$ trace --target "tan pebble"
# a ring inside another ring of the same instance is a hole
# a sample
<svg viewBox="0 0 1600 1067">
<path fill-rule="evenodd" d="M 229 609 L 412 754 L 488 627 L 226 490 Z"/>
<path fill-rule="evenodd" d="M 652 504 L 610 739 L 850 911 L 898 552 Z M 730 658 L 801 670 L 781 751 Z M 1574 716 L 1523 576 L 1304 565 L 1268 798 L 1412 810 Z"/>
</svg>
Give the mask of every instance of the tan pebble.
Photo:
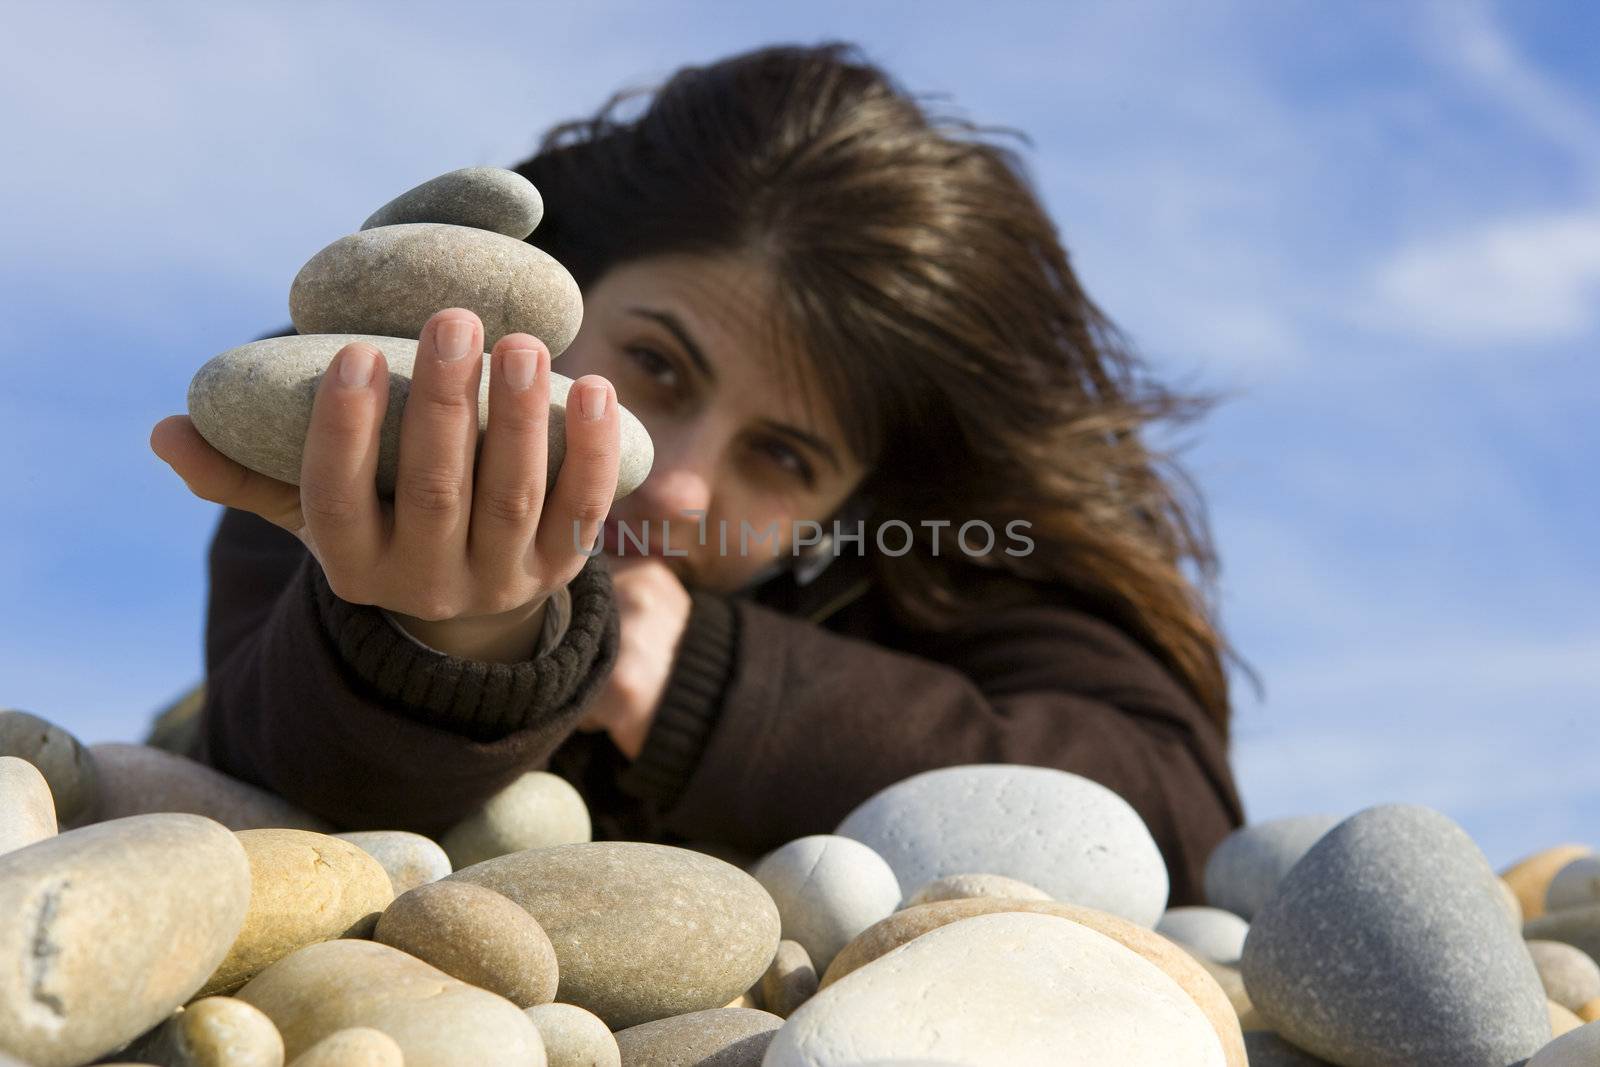
<svg viewBox="0 0 1600 1067">
<path fill-rule="evenodd" d="M 578 1006 L 564 1003 L 550 1003 L 527 1008 L 525 1013 L 538 1029 L 543 1040 L 549 1067 L 621 1067 L 621 1054 L 612 1031 L 599 1017 Z"/>
<path fill-rule="evenodd" d="M 683 1014 L 637 1025 L 617 1032 L 615 1036 L 624 1063 L 629 1067 L 680 1067 L 687 1064 L 715 1064 L 719 1067 L 759 1067 L 767 1047 L 783 1024 L 783 1020 L 765 1011 L 741 1008 L 723 1008 Z"/>
<path fill-rule="evenodd" d="M 1600 996 L 1584 1003 L 1576 1010 L 1575 1014 L 1586 1023 L 1600 1020 Z"/>
<path fill-rule="evenodd" d="M 225 997 L 209 997 L 192 1002 L 166 1022 L 118 1053 L 139 1062 L 169 1067 L 283 1067 L 284 1046 L 276 1027 L 258 1008 L 239 1000 Z"/>
<path fill-rule="evenodd" d="M 1547 1001 L 1552 1031 L 1552 1037 L 1559 1037 L 1584 1025 L 1584 1020 L 1567 1008 L 1553 1001 Z"/>
<path fill-rule="evenodd" d="M 376 859 L 389 875 L 395 897 L 421 885 L 430 883 L 451 874 L 453 868 L 442 848 L 434 840 L 419 834 L 403 831 L 353 831 L 332 835 L 357 845 Z"/>
<path fill-rule="evenodd" d="M 942 877 L 927 883 L 912 894 L 905 906 L 955 899 L 986 898 L 1037 900 L 1047 901 L 1052 899 L 1049 894 L 1027 883 L 1003 875 L 979 873 L 966 873 Z"/>
<path fill-rule="evenodd" d="M 1575 844 L 1562 844 L 1525 857 L 1504 870 L 1501 875 L 1511 887 L 1519 902 L 1525 922 L 1542 916 L 1545 912 L 1545 898 L 1550 882 L 1557 873 L 1574 859 L 1593 854 L 1594 850 L 1590 846 Z"/>
<path fill-rule="evenodd" d="M 588 809 L 580 793 L 560 775 L 536 770 L 525 774 L 485 802 L 478 811 L 454 825 L 439 841 L 456 871 L 492 858 L 526 849 L 591 841 L 592 829 Z"/>
<path fill-rule="evenodd" d="M 747 991 L 728 1003 L 724 1008 L 731 1009 L 741 1008 L 746 1009 L 761 1009 L 757 998 Z"/>
<path fill-rule="evenodd" d="M 367 1027 L 354 1027 L 338 1031 L 319 1041 L 294 1060 L 289 1067 L 404 1067 L 404 1059 L 400 1046 L 383 1031 Z"/>
<path fill-rule="evenodd" d="M 408 953 L 469 984 L 495 992 L 522 1008 L 554 1001 L 558 983 L 558 964 L 553 944 L 535 919 L 524 909 L 498 892 L 472 883 L 440 881 L 420 886 L 399 897 L 384 911 L 373 934 L 375 940 Z"/>
<path fill-rule="evenodd" d="M 759 986 L 761 1006 L 785 1020 L 799 1007 L 818 992 L 819 980 L 811 961 L 803 946 L 791 940 L 781 940 L 772 963 L 763 977 Z"/>
<path fill-rule="evenodd" d="M 13 756 L 0 756 L 0 855 L 17 850 L 54 836 L 57 832 L 56 812 L 50 788 L 42 773 L 32 763 Z"/>
<path fill-rule="evenodd" d="M 1525 943 L 1549 999 L 1573 1011 L 1595 998 L 1600 998 L 1600 966 L 1583 950 L 1564 942 L 1533 939 Z"/>
</svg>

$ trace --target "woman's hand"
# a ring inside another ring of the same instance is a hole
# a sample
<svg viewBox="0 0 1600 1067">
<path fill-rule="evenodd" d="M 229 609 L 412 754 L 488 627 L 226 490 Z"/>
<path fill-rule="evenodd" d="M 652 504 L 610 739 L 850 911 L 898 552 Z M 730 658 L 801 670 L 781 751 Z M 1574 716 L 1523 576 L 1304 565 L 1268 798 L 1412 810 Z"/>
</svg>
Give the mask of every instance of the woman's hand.
<svg viewBox="0 0 1600 1067">
<path fill-rule="evenodd" d="M 573 384 L 566 425 L 567 452 L 552 493 L 546 496 L 550 356 L 542 341 L 519 332 L 498 340 L 491 357 L 488 425 L 479 449 L 477 412 L 483 345 L 482 321 L 470 310 L 450 307 L 435 314 L 423 328 L 401 426 L 394 502 L 379 499 L 375 482 L 381 424 L 388 398 L 387 362 L 372 345 L 356 341 L 342 348 L 318 384 L 298 487 L 251 471 L 220 453 L 201 437 L 187 416 L 169 416 L 154 426 L 149 444 L 201 498 L 257 514 L 298 536 L 322 567 L 332 590 L 348 602 L 377 605 L 394 612 L 421 641 L 455 654 L 495 651 L 534 646 L 546 598 L 580 572 L 615 495 L 619 458 L 619 422 L 614 390 L 606 378 L 588 374 Z"/>
<path fill-rule="evenodd" d="M 584 732 L 607 731 L 616 747 L 631 760 L 639 756 L 664 692 L 687 622 L 691 603 L 689 593 L 669 567 L 658 558 L 637 555 L 608 558 L 620 619 L 620 646 L 612 673 L 588 706 L 577 728 Z"/>
</svg>

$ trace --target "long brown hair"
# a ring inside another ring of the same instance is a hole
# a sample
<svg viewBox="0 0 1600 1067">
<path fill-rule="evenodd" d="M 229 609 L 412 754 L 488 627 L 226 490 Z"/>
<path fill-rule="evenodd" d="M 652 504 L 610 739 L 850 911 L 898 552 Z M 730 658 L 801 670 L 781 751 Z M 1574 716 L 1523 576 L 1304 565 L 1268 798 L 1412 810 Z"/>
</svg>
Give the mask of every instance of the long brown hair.
<svg viewBox="0 0 1600 1067">
<path fill-rule="evenodd" d="M 771 324 L 777 348 L 805 352 L 868 474 L 860 490 L 876 521 L 900 518 L 917 534 L 911 552 L 873 554 L 873 565 L 897 615 L 912 624 L 941 629 L 1008 603 L 1065 600 L 1115 621 L 1160 659 L 1227 736 L 1230 713 L 1224 655 L 1232 655 L 1211 614 L 1217 562 L 1200 496 L 1181 466 L 1140 439 L 1146 423 L 1192 421 L 1216 399 L 1174 392 L 1153 381 L 1108 318 L 1087 297 L 1016 153 L 982 135 L 999 132 L 924 107 L 847 43 L 770 47 L 678 71 L 659 89 L 623 89 L 589 119 L 557 125 L 518 170 L 541 190 L 550 210 L 531 240 L 565 263 L 583 288 L 625 260 L 673 252 L 754 252 L 774 274 L 779 306 Z M 1024 556 L 1004 553 L 1004 538 L 983 558 L 934 548 L 925 520 L 952 520 L 944 545 L 963 521 L 984 520 L 998 533 L 1020 518 L 1034 547 Z"/>
</svg>

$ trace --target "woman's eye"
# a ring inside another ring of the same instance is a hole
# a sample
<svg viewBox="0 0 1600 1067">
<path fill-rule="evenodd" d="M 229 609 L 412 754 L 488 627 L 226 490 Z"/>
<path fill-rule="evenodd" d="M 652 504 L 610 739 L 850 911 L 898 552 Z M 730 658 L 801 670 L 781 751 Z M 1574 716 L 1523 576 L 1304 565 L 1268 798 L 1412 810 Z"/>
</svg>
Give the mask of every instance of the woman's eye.
<svg viewBox="0 0 1600 1067">
<path fill-rule="evenodd" d="M 779 467 L 799 478 L 805 485 L 810 486 L 813 481 L 813 473 L 811 467 L 800 455 L 787 445 L 777 441 L 769 441 L 763 444 L 762 449 Z"/>
<path fill-rule="evenodd" d="M 641 346 L 632 346 L 626 349 L 626 353 L 639 367 L 647 375 L 657 383 L 667 388 L 674 388 L 678 383 L 678 373 L 671 361 L 653 349 Z"/>
</svg>

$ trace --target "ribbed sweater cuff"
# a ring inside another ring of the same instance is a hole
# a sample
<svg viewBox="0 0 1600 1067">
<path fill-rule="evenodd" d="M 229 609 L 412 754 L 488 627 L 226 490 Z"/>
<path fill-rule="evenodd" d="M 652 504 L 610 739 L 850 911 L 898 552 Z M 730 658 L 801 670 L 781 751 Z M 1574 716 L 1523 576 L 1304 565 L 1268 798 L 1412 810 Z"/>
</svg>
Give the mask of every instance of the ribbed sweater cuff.
<svg viewBox="0 0 1600 1067">
<path fill-rule="evenodd" d="M 617 783 L 624 793 L 670 806 L 682 794 L 704 750 L 711 731 L 722 714 L 725 696 L 735 663 L 738 634 L 737 616 L 729 598 L 693 591 L 688 620 L 658 709 L 638 758 L 618 775 Z"/>
<path fill-rule="evenodd" d="M 569 704 L 590 679 L 605 655 L 607 630 L 617 628 L 617 611 L 608 570 L 599 556 L 591 558 L 568 586 L 571 594 L 571 618 L 560 644 L 535 658 L 512 663 L 497 663 L 456 657 L 413 641 L 386 620 L 379 607 L 342 600 L 333 592 L 320 565 L 313 560 L 309 566 L 311 596 L 325 632 L 352 673 L 397 710 L 422 723 L 484 741 L 494 740 L 538 723 Z"/>
</svg>

